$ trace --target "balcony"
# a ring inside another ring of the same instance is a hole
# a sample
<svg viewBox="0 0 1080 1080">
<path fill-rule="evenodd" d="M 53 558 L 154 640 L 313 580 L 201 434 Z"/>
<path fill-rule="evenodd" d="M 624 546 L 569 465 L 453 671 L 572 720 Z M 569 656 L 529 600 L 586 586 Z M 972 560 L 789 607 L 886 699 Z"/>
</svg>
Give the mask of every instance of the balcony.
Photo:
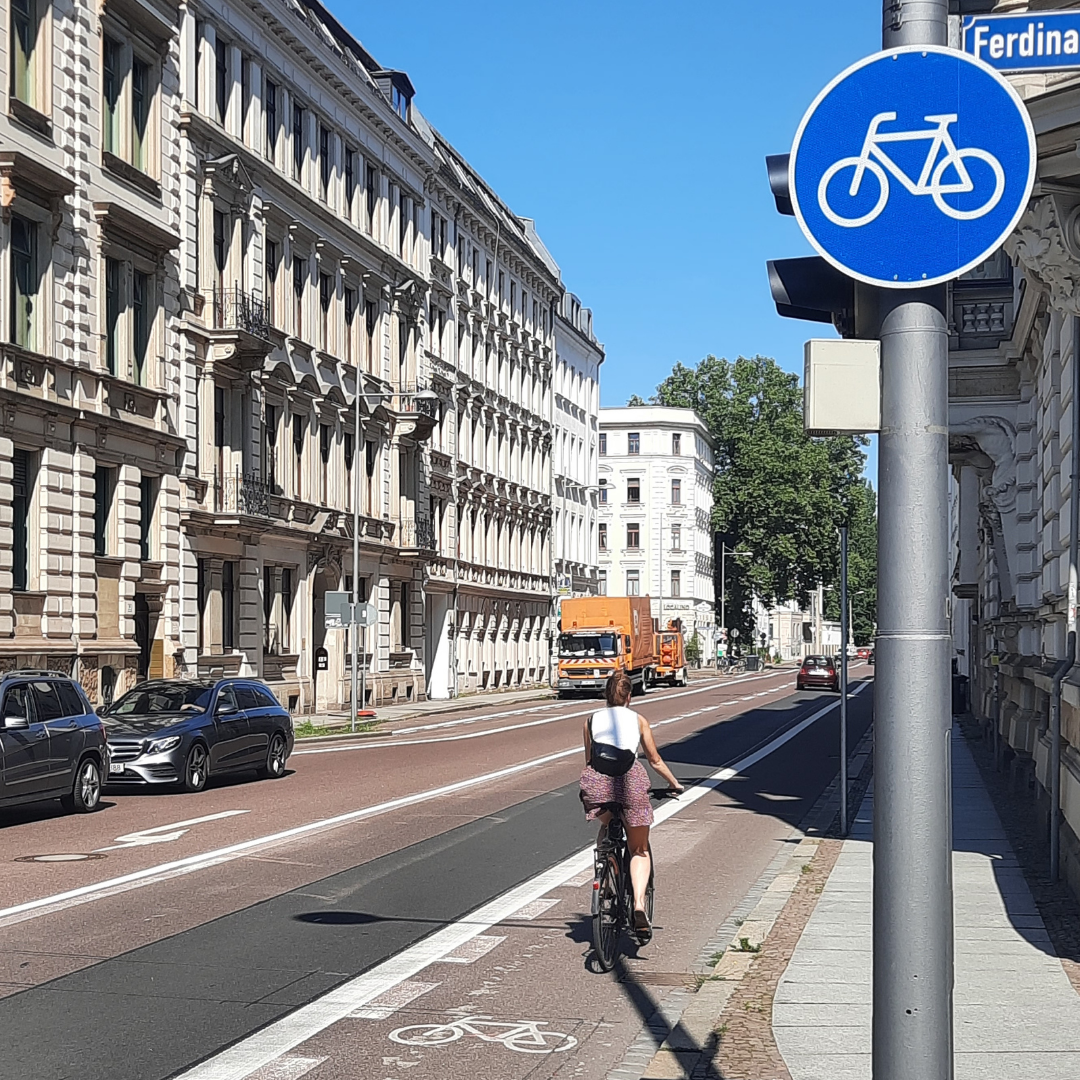
<svg viewBox="0 0 1080 1080">
<path fill-rule="evenodd" d="M 245 475 L 238 471 L 235 475 L 223 475 L 215 474 L 213 485 L 213 509 L 216 514 L 239 515 L 266 518 L 271 517 L 270 506 L 271 487 L 266 481 L 251 475 Z"/>
<path fill-rule="evenodd" d="M 214 362 L 226 363 L 243 370 L 259 369 L 271 349 L 273 329 L 266 302 L 234 286 L 234 288 L 214 290 L 209 322 L 213 333 Z"/>
<path fill-rule="evenodd" d="M 416 550 L 432 552 L 436 550 L 436 539 L 433 524 L 429 518 L 422 516 L 418 516 L 414 518 L 403 518 L 397 521 L 397 532 L 396 539 L 398 547 L 403 550 L 410 551 Z"/>
</svg>

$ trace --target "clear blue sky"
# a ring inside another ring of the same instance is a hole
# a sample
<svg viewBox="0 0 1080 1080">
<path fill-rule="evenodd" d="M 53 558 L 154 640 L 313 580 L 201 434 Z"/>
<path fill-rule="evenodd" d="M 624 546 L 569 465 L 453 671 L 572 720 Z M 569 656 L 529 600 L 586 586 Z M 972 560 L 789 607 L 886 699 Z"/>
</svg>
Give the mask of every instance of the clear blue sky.
<svg viewBox="0 0 1080 1080">
<path fill-rule="evenodd" d="M 602 404 L 621 405 L 633 391 L 647 397 L 676 361 L 692 364 L 706 355 L 771 354 L 787 369 L 801 371 L 803 339 L 832 333 L 828 326 L 779 319 L 770 300 L 765 259 L 811 253 L 794 219 L 776 214 L 768 187 L 763 157 L 788 151 L 797 123 L 817 92 L 846 65 L 880 48 L 881 5 L 875 0 L 756 0 L 699 0 L 508 3 L 504 0 L 412 0 L 407 4 L 361 4 L 330 0 L 333 11 L 383 65 L 406 70 L 417 88 L 416 106 L 451 140 L 516 213 L 531 217 L 561 268 L 565 285 L 594 310 L 596 332 L 607 348 L 602 375 Z"/>
</svg>

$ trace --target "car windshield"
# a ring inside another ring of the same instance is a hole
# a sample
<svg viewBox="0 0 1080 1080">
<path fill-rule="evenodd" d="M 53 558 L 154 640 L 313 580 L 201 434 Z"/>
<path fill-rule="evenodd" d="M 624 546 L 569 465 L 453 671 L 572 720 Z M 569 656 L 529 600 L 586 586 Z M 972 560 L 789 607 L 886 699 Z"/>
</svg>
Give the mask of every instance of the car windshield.
<svg viewBox="0 0 1080 1080">
<path fill-rule="evenodd" d="M 609 632 L 601 634 L 565 634 L 560 636 L 560 656 L 568 658 L 575 657 L 610 656 L 618 655 L 618 635 Z"/>
<path fill-rule="evenodd" d="M 186 685 L 136 688 L 128 692 L 108 709 L 107 716 L 111 718 L 148 715 L 202 712 L 208 710 L 213 691 L 211 687 Z"/>
<path fill-rule="evenodd" d="M 827 668 L 832 667 L 832 663 L 827 657 L 808 657 L 804 662 L 804 667 L 809 668 Z"/>
</svg>

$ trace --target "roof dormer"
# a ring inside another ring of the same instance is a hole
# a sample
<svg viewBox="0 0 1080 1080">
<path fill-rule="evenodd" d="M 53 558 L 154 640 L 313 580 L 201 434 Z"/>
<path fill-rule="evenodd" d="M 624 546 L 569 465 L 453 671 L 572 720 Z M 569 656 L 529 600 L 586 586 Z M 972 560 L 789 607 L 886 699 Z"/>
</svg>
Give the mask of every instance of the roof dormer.
<svg viewBox="0 0 1080 1080">
<path fill-rule="evenodd" d="M 409 123 L 409 111 L 412 99 L 416 91 L 406 72 L 383 70 L 375 73 L 373 77 L 380 90 L 391 104 L 394 110 L 404 122 Z"/>
</svg>

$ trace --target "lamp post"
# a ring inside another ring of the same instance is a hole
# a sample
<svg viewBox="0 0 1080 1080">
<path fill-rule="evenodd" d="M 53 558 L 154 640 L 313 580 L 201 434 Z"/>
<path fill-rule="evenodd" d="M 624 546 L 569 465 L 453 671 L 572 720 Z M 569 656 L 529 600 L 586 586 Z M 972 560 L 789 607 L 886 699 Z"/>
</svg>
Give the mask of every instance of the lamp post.
<svg viewBox="0 0 1080 1080">
<path fill-rule="evenodd" d="M 351 705 L 351 729 L 355 732 L 361 700 L 358 694 L 358 648 L 359 628 L 357 622 L 359 603 L 359 547 L 361 484 L 361 474 L 366 468 L 366 447 L 363 436 L 363 414 L 361 403 L 367 404 L 369 400 L 378 401 L 395 397 L 405 400 L 438 401 L 438 395 L 427 389 L 411 393 L 376 391 L 368 393 L 362 388 L 363 374 L 358 364 L 356 370 L 356 382 L 354 424 L 356 435 L 354 450 L 353 475 L 353 526 L 352 583 L 350 613 Z M 364 631 L 366 656 L 366 625 Z"/>
<path fill-rule="evenodd" d="M 721 629 L 727 640 L 726 613 L 726 555 L 747 556 L 753 553 L 748 551 L 727 550 L 726 543 L 722 542 L 721 549 L 721 596 L 720 600 L 721 608 L 720 613 Z"/>
</svg>

